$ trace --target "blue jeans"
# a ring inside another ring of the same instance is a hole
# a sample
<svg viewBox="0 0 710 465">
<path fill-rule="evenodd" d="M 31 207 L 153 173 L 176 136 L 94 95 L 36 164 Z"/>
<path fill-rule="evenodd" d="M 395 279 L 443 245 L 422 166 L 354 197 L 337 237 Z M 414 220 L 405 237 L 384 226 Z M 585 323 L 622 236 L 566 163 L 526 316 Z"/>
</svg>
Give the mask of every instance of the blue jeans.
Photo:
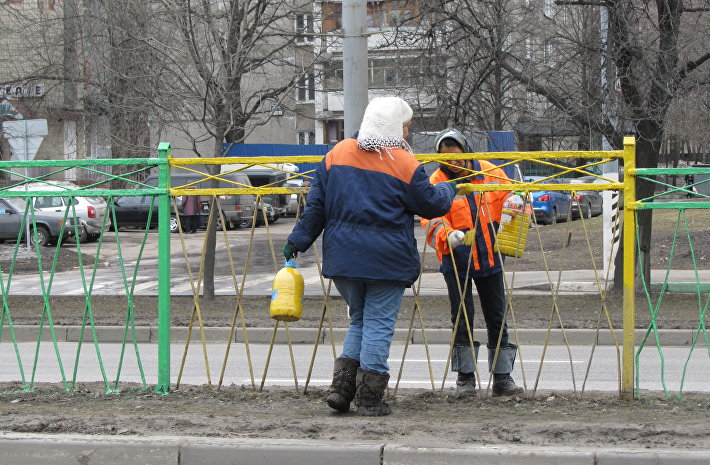
<svg viewBox="0 0 710 465">
<path fill-rule="evenodd" d="M 405 285 L 390 282 L 335 278 L 334 282 L 339 292 L 349 306 L 351 321 L 344 343 L 341 357 L 359 360 L 361 368 L 386 374 L 389 370 L 387 362 L 395 324 L 405 289 Z"/>
</svg>

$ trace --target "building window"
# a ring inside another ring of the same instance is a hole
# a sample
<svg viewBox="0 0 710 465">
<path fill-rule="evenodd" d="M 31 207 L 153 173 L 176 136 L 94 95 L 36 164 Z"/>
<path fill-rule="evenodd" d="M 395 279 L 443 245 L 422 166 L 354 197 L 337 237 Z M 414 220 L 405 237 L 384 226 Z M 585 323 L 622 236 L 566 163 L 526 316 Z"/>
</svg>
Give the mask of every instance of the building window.
<svg viewBox="0 0 710 465">
<path fill-rule="evenodd" d="M 327 90 L 343 90 L 343 62 L 339 60 L 330 60 L 325 64 L 324 75 L 324 88 Z"/>
<path fill-rule="evenodd" d="M 342 28 L 342 3 L 327 2 L 322 3 L 322 30 L 324 33 L 336 31 Z"/>
<path fill-rule="evenodd" d="M 306 43 L 312 42 L 314 38 L 313 34 L 315 33 L 314 28 L 314 18 L 312 14 L 296 14 L 296 31 L 297 35 L 296 42 L 301 44 Z"/>
<path fill-rule="evenodd" d="M 393 27 L 400 26 L 415 26 L 419 24 L 419 12 L 417 2 L 414 0 L 392 0 L 387 2 L 389 10 L 388 13 L 389 26 Z"/>
<path fill-rule="evenodd" d="M 37 0 L 37 5 L 40 12 L 41 13 L 42 13 L 46 10 L 55 10 L 55 0 Z M 5 3 L 22 3 L 22 1 L 9 1 Z"/>
<path fill-rule="evenodd" d="M 403 26 L 415 26 L 419 24 L 417 1 L 413 0 L 391 0 L 387 1 L 367 2 L 367 25 L 371 28 L 379 28 Z"/>
<path fill-rule="evenodd" d="M 544 60 L 545 58 L 545 65 L 549 67 L 554 67 L 556 64 L 556 58 L 555 56 L 556 52 L 556 48 L 554 40 L 548 40 L 545 44 L 545 55 Z"/>
<path fill-rule="evenodd" d="M 543 14 L 551 19 L 555 17 L 555 8 L 554 1 L 556 0 L 544 0 L 543 9 Z"/>
<path fill-rule="evenodd" d="M 299 79 L 297 89 L 297 102 L 307 102 L 315 100 L 315 81 L 313 73 L 306 73 Z"/>
<path fill-rule="evenodd" d="M 377 88 L 407 87 L 417 84 L 426 85 L 431 82 L 417 82 L 419 76 L 423 76 L 424 65 L 421 58 L 379 58 L 369 60 L 368 65 L 368 87 Z"/>
<path fill-rule="evenodd" d="M 315 143 L 315 132 L 313 131 L 299 131 L 298 134 L 298 145 L 314 145 Z"/>
<path fill-rule="evenodd" d="M 389 0 L 387 1 L 375 1 L 367 3 L 367 26 L 370 28 L 384 28 L 402 26 L 416 26 L 420 24 L 418 1 L 414 0 Z M 342 28 L 342 4 L 333 2 L 324 2 L 322 7 L 323 19 L 322 28 L 324 33 L 331 32 Z"/>
<path fill-rule="evenodd" d="M 327 143 L 331 145 L 334 145 L 345 138 L 344 125 L 344 120 L 331 120 L 325 122 L 324 133 L 324 143 Z"/>
</svg>

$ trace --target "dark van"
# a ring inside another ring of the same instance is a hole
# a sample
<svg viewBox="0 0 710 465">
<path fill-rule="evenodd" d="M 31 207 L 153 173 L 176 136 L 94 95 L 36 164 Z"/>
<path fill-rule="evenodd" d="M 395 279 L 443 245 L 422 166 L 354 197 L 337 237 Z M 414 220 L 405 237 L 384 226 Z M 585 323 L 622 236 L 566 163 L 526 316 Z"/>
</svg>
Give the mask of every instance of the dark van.
<svg viewBox="0 0 710 465">
<path fill-rule="evenodd" d="M 287 172 L 263 167 L 251 167 L 243 171 L 249 178 L 252 186 L 257 187 L 265 186 L 276 187 L 282 187 L 288 178 Z M 290 198 L 290 195 L 263 195 L 264 201 L 272 206 L 275 210 L 277 216 L 285 216 Z"/>
</svg>

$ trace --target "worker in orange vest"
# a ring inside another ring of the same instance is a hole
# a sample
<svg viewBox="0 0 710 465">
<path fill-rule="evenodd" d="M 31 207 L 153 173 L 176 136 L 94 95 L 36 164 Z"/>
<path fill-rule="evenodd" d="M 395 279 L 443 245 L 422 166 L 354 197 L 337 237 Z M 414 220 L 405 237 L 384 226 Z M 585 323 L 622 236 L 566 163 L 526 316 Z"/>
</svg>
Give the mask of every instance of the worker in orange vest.
<svg viewBox="0 0 710 465">
<path fill-rule="evenodd" d="M 500 255 L 494 251 L 495 233 L 499 226 L 503 205 L 510 192 L 505 190 L 456 196 L 448 213 L 441 217 L 429 220 L 422 218 L 421 223 L 427 232 L 427 241 L 436 251 L 447 287 L 451 308 L 451 316 L 455 334 L 452 356 L 452 370 L 458 373 L 456 384 L 457 397 L 476 396 L 476 386 L 474 356 L 478 355 L 479 342 L 470 340 L 464 314 L 458 315 L 461 304 L 461 290 L 463 290 L 464 304 L 462 309 L 466 314 L 470 330 L 473 335 L 474 306 L 472 290 L 472 280 L 478 292 L 482 313 L 486 323 L 489 370 L 494 374 L 493 396 L 521 394 L 524 390 L 517 386 L 511 376 L 518 346 L 509 343 L 507 327 L 504 320 L 506 305 L 503 274 Z M 460 183 L 484 184 L 497 183 L 509 184 L 510 181 L 503 170 L 484 160 L 453 160 L 444 163 L 429 177 L 432 184 L 454 180 Z M 459 130 L 446 129 L 438 134 L 435 140 L 436 153 L 470 153 L 469 143 Z"/>
</svg>

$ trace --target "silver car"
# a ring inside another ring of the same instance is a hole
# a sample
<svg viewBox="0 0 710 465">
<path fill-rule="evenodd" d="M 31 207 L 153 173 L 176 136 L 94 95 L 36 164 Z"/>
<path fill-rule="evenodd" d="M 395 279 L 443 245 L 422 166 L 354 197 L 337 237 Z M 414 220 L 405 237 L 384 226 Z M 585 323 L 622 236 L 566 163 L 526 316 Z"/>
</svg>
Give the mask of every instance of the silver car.
<svg viewBox="0 0 710 465">
<path fill-rule="evenodd" d="M 24 199 L 18 198 L 9 198 L 7 199 L 0 199 L 0 241 L 10 240 L 15 241 L 20 235 L 20 229 L 24 229 L 21 234 L 24 237 L 28 222 L 32 223 L 32 214 L 28 211 L 25 219 L 25 210 L 26 204 Z M 34 222 L 36 226 L 36 242 L 43 246 L 48 246 L 57 242 L 60 236 L 61 228 L 64 218 L 58 218 L 54 215 L 48 215 L 38 211 L 34 211 Z M 72 237 L 74 233 L 74 226 L 71 218 L 67 218 L 63 233 L 65 238 Z M 35 227 L 30 223 L 30 243 L 35 245 Z"/>
<path fill-rule="evenodd" d="M 109 214 L 106 201 L 102 197 L 89 196 L 73 197 L 73 206 L 67 204 L 69 197 L 34 197 L 34 207 L 36 212 L 53 216 L 62 219 L 68 206 L 69 209 L 68 216 L 75 216 L 80 219 L 81 231 L 79 238 L 82 242 L 93 241 L 99 238 L 105 215 Z M 44 191 L 62 191 L 80 189 L 80 187 L 66 181 L 52 181 L 51 185 L 43 183 L 31 183 L 27 185 L 27 190 Z M 110 215 L 105 221 L 106 231 L 111 225 Z M 25 190 L 24 185 L 10 190 Z"/>
</svg>

